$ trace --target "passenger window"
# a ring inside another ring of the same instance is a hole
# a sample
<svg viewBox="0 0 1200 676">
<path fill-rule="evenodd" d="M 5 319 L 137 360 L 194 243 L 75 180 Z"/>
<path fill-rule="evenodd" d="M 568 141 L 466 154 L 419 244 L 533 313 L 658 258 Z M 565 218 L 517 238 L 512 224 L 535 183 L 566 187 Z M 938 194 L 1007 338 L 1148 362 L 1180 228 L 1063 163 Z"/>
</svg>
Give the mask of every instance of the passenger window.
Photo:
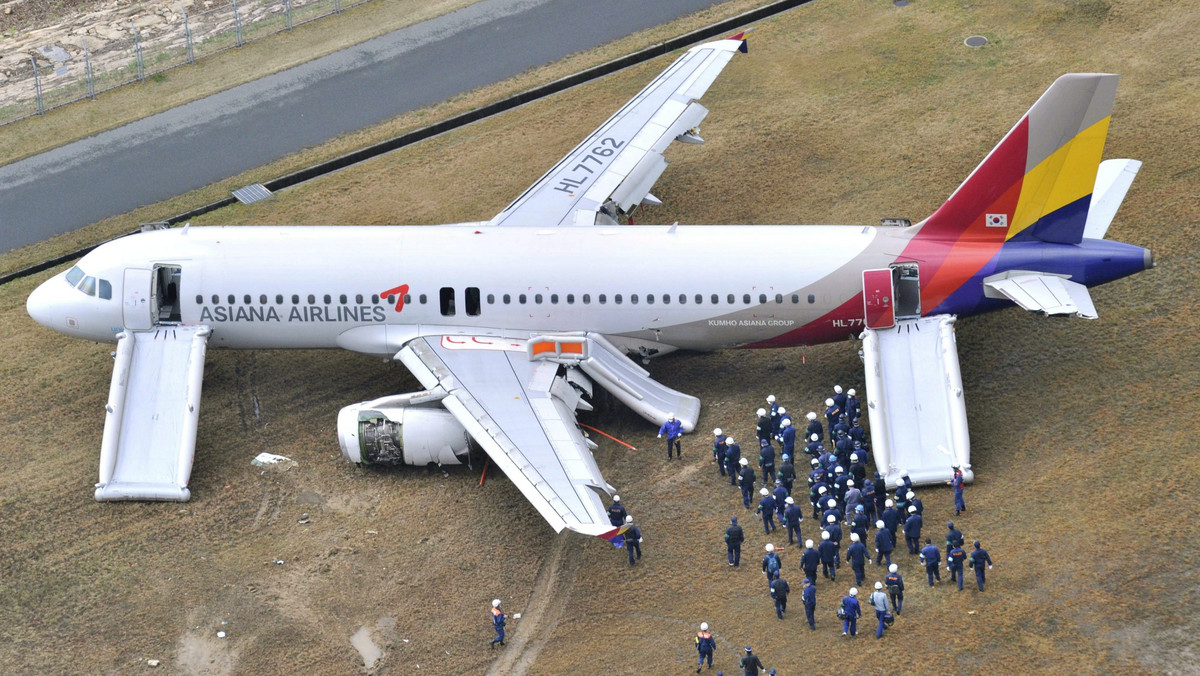
<svg viewBox="0 0 1200 676">
<path fill-rule="evenodd" d="M 495 296 L 492 294 L 488 294 L 487 297 L 487 303 L 490 305 L 495 304 Z"/>
<path fill-rule="evenodd" d="M 377 305 L 379 304 L 380 300 L 379 296 L 376 294 L 372 294 L 371 299 L 372 304 Z"/>
<path fill-rule="evenodd" d="M 218 295 L 214 294 L 212 296 L 212 304 L 214 305 L 218 305 L 220 304 L 220 300 Z"/>
<path fill-rule="evenodd" d="M 715 305 L 719 303 L 719 298 L 717 294 L 712 294 L 711 297 L 711 304 Z"/>
<path fill-rule="evenodd" d="M 299 305 L 300 303 L 300 298 L 297 294 L 293 294 L 291 297 L 291 303 L 294 305 Z"/>
<path fill-rule="evenodd" d="M 730 304 L 734 304 L 735 302 L 735 298 L 734 294 L 728 294 L 727 297 L 727 303 Z"/>
<path fill-rule="evenodd" d="M 203 296 L 198 294 L 196 297 L 196 304 L 199 305 L 203 305 L 204 301 L 203 300 Z"/>
<path fill-rule="evenodd" d="M 791 301 L 794 305 L 799 303 L 799 298 L 798 294 L 792 294 L 791 297 Z"/>
<path fill-rule="evenodd" d="M 236 302 L 235 296 L 233 294 L 229 294 L 227 297 L 228 303 L 230 305 L 234 305 Z"/>
<path fill-rule="evenodd" d="M 653 304 L 654 302 L 654 298 L 655 298 L 654 294 L 647 294 L 646 296 L 646 300 L 647 304 Z"/>
<path fill-rule="evenodd" d="M 404 300 L 405 304 L 410 304 L 412 300 L 411 294 L 405 294 L 404 296 Z"/>
<path fill-rule="evenodd" d="M 326 293 L 323 297 L 324 304 L 328 305 L 332 303 L 332 299 L 330 295 Z"/>
<path fill-rule="evenodd" d="M 541 304 L 543 300 L 542 294 L 538 293 L 540 294 L 535 294 L 534 299 L 536 304 Z"/>
<path fill-rule="evenodd" d="M 259 299 L 260 303 L 260 304 L 264 305 L 268 303 L 268 298 L 265 294 L 261 294 Z"/>
<path fill-rule="evenodd" d="M 363 295 L 361 294 L 357 294 L 355 298 L 356 298 L 355 302 L 359 305 L 362 305 L 364 301 Z"/>
<path fill-rule="evenodd" d="M 776 304 L 780 304 L 784 303 L 782 294 L 776 294 L 775 296 L 775 300 Z"/>
<path fill-rule="evenodd" d="M 557 304 L 559 299 L 557 294 L 551 294 L 550 299 L 551 304 Z"/>
<path fill-rule="evenodd" d="M 636 304 L 640 301 L 639 300 L 638 294 L 631 294 L 630 299 L 631 304 Z"/>
<path fill-rule="evenodd" d="M 345 305 L 348 303 L 348 299 L 346 295 L 345 294 L 341 294 L 339 298 L 340 304 Z"/>
<path fill-rule="evenodd" d="M 809 294 L 807 298 L 808 303 L 811 304 L 815 303 L 815 295 L 811 294 Z"/>
<path fill-rule="evenodd" d="M 311 294 L 309 294 L 307 298 L 308 304 L 312 305 L 316 303 L 316 299 L 315 295 Z"/>
<path fill-rule="evenodd" d="M 502 297 L 502 302 L 507 305 L 511 303 L 511 298 L 510 294 L 504 294 Z"/>
<path fill-rule="evenodd" d="M 104 279 L 98 279 L 99 288 L 99 293 L 98 291 L 99 298 L 108 300 L 112 298 L 112 288 L 110 282 Z"/>
<path fill-rule="evenodd" d="M 700 305 L 703 303 L 703 299 L 702 294 L 695 294 L 694 300 L 695 304 Z"/>
<path fill-rule="evenodd" d="M 599 294 L 598 299 L 599 304 L 606 304 L 606 295 L 604 294 Z"/>
<path fill-rule="evenodd" d="M 526 304 L 527 300 L 527 298 L 526 294 L 519 294 L 518 298 L 518 302 L 521 304 Z"/>
<path fill-rule="evenodd" d="M 567 304 L 574 304 L 575 300 L 574 294 L 567 294 L 566 299 Z"/>
<path fill-rule="evenodd" d="M 455 290 L 451 287 L 442 287 L 439 293 L 440 307 L 440 311 L 443 316 L 454 316 L 456 311 L 455 302 Z"/>
<path fill-rule="evenodd" d="M 767 301 L 767 296 L 764 294 L 760 294 L 759 297 L 759 303 L 764 305 Z"/>
<path fill-rule="evenodd" d="M 620 294 L 615 294 L 614 297 L 614 303 L 617 304 L 621 304 L 622 302 L 622 295 Z"/>
<path fill-rule="evenodd" d="M 582 303 L 585 304 L 590 304 L 590 295 L 588 294 L 583 294 L 582 297 Z"/>
<path fill-rule="evenodd" d="M 249 306 L 252 302 L 251 296 L 249 294 L 245 294 L 243 298 L 244 298 L 244 300 L 243 304 Z"/>
<path fill-rule="evenodd" d="M 751 296 L 748 294 L 744 294 L 743 297 L 743 303 L 747 305 L 751 303 Z"/>
<path fill-rule="evenodd" d="M 466 287 L 465 294 L 466 314 L 469 316 L 477 316 L 481 313 L 480 292 L 479 287 Z"/>
<path fill-rule="evenodd" d="M 418 300 L 419 303 L 423 305 L 427 303 L 427 295 L 425 294 L 420 294 Z"/>
<path fill-rule="evenodd" d="M 278 305 L 282 305 L 284 302 L 284 298 L 282 294 L 277 294 L 275 299 L 275 303 Z"/>
<path fill-rule="evenodd" d="M 669 294 L 663 294 L 662 299 L 663 304 L 669 304 L 671 299 Z"/>
</svg>

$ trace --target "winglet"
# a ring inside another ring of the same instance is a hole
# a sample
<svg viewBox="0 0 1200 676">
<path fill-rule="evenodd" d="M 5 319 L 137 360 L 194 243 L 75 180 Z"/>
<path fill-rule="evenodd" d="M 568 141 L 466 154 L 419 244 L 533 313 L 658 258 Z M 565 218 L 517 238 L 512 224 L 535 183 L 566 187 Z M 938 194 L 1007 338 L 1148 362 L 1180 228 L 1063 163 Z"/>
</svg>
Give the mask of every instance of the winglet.
<svg viewBox="0 0 1200 676">
<path fill-rule="evenodd" d="M 748 42 L 745 37 L 754 28 L 748 28 L 726 38 L 728 40 L 736 40 L 741 42 L 737 50 L 743 53 L 748 53 Z"/>
</svg>

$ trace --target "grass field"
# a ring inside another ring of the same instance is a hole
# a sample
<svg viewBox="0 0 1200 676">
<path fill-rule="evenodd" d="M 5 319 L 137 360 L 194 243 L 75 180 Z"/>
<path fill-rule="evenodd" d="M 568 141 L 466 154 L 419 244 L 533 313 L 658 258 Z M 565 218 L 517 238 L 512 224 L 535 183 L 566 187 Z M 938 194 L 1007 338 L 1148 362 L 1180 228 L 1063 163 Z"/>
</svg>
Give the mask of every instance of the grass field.
<svg viewBox="0 0 1200 676">
<path fill-rule="evenodd" d="M 856 1 L 815 3 L 763 23 L 706 96 L 705 146 L 673 147 L 670 167 L 653 190 L 666 204 L 639 222 L 730 223 L 875 223 L 879 216 L 921 217 L 935 209 L 1052 81 L 1063 72 L 1097 70 L 1123 74 L 1105 155 L 1146 161 L 1108 236 L 1152 248 L 1160 267 L 1093 291 L 1100 319 L 1055 321 L 1012 310 L 960 321 L 957 333 L 978 482 L 967 488 L 969 511 L 957 520 L 969 540 L 981 538 L 996 562 L 987 593 L 924 587 L 916 563 L 899 555 L 909 591 L 903 613 L 885 640 L 841 638 L 833 608 L 847 585 L 818 582 L 818 631 L 808 632 L 796 598 L 788 620 L 777 621 L 756 562 L 763 542 L 733 489 L 717 480 L 703 432 L 717 426 L 748 439 L 761 398 L 772 392 L 793 412 L 813 409 L 834 383 L 862 387 L 862 367 L 850 343 L 803 349 L 668 356 L 650 366 L 657 379 L 701 398 L 706 404 L 684 463 L 665 463 L 649 424 L 605 400 L 584 420 L 643 449 L 635 453 L 602 441 L 596 460 L 643 528 L 645 558 L 634 568 L 602 540 L 554 535 L 512 485 L 494 473 L 479 487 L 479 467 L 382 472 L 357 469 L 341 460 L 334 433 L 335 412 L 345 404 L 418 387 L 402 366 L 334 352 L 210 352 L 190 504 L 97 504 L 90 499 L 111 365 L 110 346 L 80 343 L 40 329 L 24 315 L 24 297 L 49 274 L 0 287 L 0 346 L 5 372 L 0 451 L 0 622 L 8 639 L 0 650 L 3 673 L 129 673 L 158 658 L 170 673 L 362 673 L 350 636 L 365 626 L 384 656 L 369 673 L 684 673 L 695 656 L 690 640 L 700 620 L 709 621 L 718 640 L 718 667 L 731 674 L 746 643 L 781 673 L 1195 673 L 1200 651 L 1197 498 L 1198 373 L 1196 263 L 1200 54 L 1193 49 L 1200 9 L 1149 2 L 916 3 L 905 8 Z M 263 201 L 210 215 L 213 223 L 423 223 L 485 219 L 500 209 L 669 62 L 665 58 Z M 747 567 L 728 569 L 720 535 L 732 514 L 747 518 Z M 524 618 L 510 622 L 510 646 L 490 653 L 488 601 L 497 596 Z M 949 489 L 920 489 L 934 542 L 952 513 Z M 288 473 L 265 472 L 249 462 L 261 450 L 287 455 L 300 464 Z M 797 553 L 784 552 L 784 575 L 798 588 Z M 961 45 L 971 33 L 989 36 L 990 45 L 974 51 Z M 783 251 L 763 264 L 788 264 Z"/>
</svg>

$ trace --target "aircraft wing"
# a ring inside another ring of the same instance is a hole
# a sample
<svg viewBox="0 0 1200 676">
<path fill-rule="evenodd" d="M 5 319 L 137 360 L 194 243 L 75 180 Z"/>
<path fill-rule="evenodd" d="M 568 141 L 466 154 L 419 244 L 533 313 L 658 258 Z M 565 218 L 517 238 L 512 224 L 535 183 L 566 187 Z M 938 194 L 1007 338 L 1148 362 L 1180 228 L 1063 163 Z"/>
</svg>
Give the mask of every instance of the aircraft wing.
<svg viewBox="0 0 1200 676">
<path fill-rule="evenodd" d="M 558 533 L 565 529 L 611 539 L 618 531 L 610 525 L 600 493 L 614 493 L 614 489 L 604 481 L 586 440 L 576 425 L 575 410 L 591 408 L 579 392 L 591 393 L 591 385 L 586 379 L 570 377 L 556 362 L 530 360 L 524 341 L 450 336 L 421 337 L 406 343 L 397 356 L 427 388 L 440 387 L 448 393 L 442 403 Z"/>
<path fill-rule="evenodd" d="M 702 44 L 690 49 L 544 175 L 523 194 L 492 219 L 488 225 L 588 225 L 617 223 L 617 217 L 643 202 L 658 203 L 649 191 L 668 164 L 661 153 L 674 140 L 701 144 L 696 128 L 708 111 L 695 100 L 701 97 L 732 57 L 735 51 L 744 50 L 744 32 L 725 39 Z"/>
<path fill-rule="evenodd" d="M 985 296 L 994 297 L 1006 297 L 1026 310 L 1043 312 L 1048 315 L 1071 314 L 1088 319 L 1094 319 L 1098 316 L 1086 286 L 1070 281 L 1063 276 L 1029 271 L 1012 270 L 984 279 Z"/>
</svg>

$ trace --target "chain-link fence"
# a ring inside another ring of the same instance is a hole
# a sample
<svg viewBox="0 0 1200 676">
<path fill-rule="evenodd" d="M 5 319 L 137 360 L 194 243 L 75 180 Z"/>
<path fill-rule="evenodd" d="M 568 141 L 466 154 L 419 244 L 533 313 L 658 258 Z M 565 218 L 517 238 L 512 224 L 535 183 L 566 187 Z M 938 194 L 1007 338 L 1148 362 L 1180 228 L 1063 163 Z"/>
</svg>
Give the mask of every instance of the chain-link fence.
<svg viewBox="0 0 1200 676">
<path fill-rule="evenodd" d="M 7 54 L 0 60 L 0 125 L 11 123 L 130 83 L 143 81 L 176 66 L 192 63 L 196 59 L 327 16 L 369 0 L 232 0 L 227 4 L 218 5 L 195 13 L 167 11 L 139 16 L 122 28 L 106 25 L 94 27 L 90 34 L 40 46 L 27 53 Z"/>
</svg>

